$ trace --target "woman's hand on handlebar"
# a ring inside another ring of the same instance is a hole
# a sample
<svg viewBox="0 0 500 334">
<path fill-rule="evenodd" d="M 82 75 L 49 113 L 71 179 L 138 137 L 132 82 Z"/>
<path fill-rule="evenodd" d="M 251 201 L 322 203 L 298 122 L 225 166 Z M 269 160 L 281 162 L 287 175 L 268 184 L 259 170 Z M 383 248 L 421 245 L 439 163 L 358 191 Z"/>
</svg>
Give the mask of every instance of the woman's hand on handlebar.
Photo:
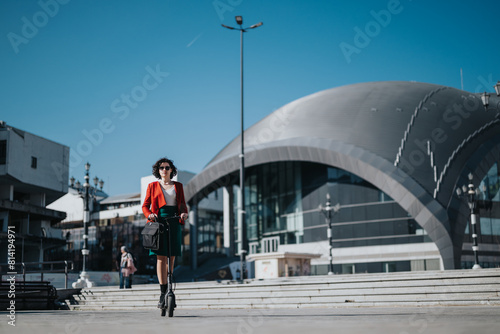
<svg viewBox="0 0 500 334">
<path fill-rule="evenodd" d="M 153 213 L 152 213 L 148 216 L 148 220 L 152 221 L 156 221 L 157 219 L 157 215 Z"/>
<path fill-rule="evenodd" d="M 180 216 L 180 217 L 182 220 L 186 220 L 188 218 L 188 214 L 186 213 L 182 213 Z"/>
</svg>

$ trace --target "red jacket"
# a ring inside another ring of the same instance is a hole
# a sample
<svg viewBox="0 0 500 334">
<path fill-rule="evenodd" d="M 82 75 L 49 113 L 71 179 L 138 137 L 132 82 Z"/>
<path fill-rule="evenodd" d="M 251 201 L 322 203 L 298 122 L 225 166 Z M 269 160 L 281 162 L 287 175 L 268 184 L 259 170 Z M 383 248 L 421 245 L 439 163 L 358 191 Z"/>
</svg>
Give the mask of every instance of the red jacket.
<svg viewBox="0 0 500 334">
<path fill-rule="evenodd" d="M 159 210 L 162 206 L 166 205 L 166 202 L 159 181 L 154 181 L 156 182 L 149 183 L 147 188 L 146 195 L 142 208 L 144 214 L 147 219 L 152 212 L 157 215 L 159 214 Z M 176 199 L 178 211 L 178 214 L 184 213 L 188 213 L 187 206 L 186 206 L 182 183 L 174 181 L 174 185 L 176 194 Z M 184 225 L 184 220 L 179 220 L 180 224 Z"/>
</svg>

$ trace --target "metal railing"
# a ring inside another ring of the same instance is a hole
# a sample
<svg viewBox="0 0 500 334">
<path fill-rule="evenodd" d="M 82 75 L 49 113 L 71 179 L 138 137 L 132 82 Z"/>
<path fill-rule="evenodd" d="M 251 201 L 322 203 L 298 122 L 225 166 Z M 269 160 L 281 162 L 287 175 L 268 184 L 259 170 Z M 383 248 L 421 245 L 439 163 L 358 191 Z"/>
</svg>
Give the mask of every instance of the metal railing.
<svg viewBox="0 0 500 334">
<path fill-rule="evenodd" d="M 22 262 L 14 264 L 10 264 L 6 263 L 0 264 L 0 274 L 21 274 L 25 283 L 26 279 L 26 274 L 39 273 L 42 275 L 40 281 L 44 281 L 43 280 L 44 273 L 65 273 L 65 289 L 69 288 L 68 287 L 68 275 L 70 270 L 73 270 L 73 261 L 49 261 L 45 262 Z M 12 266 L 22 267 L 20 271 L 12 270 Z M 63 265 L 64 263 L 64 268 L 54 268 L 58 265 Z M 48 265 L 50 268 L 45 269 Z"/>
</svg>

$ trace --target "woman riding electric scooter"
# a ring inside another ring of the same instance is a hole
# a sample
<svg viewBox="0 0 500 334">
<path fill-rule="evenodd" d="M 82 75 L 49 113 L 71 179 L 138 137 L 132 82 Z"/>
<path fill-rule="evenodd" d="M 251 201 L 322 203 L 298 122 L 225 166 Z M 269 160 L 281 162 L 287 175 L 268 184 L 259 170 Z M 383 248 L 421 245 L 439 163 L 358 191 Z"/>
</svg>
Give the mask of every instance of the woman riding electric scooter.
<svg viewBox="0 0 500 334">
<path fill-rule="evenodd" d="M 157 256 L 157 273 L 161 292 L 158 307 L 164 310 L 166 301 L 166 297 L 168 286 L 168 272 L 173 273 L 175 257 L 181 255 L 181 249 L 182 227 L 188 216 L 184 195 L 183 186 L 180 182 L 172 181 L 172 179 L 177 173 L 177 169 L 171 160 L 166 158 L 162 158 L 153 165 L 153 174 L 159 181 L 152 182 L 148 186 L 144 202 L 142 208 L 144 215 L 151 221 L 165 222 L 168 217 L 172 218 L 179 215 L 180 219 L 173 221 L 169 219 L 169 233 L 163 233 L 160 240 L 160 247 L 158 251 L 154 251 L 150 250 L 150 256 Z M 169 247 L 171 252 L 167 258 Z"/>
</svg>

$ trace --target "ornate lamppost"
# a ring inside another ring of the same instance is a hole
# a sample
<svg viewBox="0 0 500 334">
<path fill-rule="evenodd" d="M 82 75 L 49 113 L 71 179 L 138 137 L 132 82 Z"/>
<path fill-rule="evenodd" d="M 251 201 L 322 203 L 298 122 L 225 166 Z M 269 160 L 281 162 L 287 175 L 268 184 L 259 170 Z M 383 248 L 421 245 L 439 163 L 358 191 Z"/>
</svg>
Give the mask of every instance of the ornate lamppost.
<svg viewBox="0 0 500 334">
<path fill-rule="evenodd" d="M 340 205 L 338 202 L 335 206 L 331 206 L 330 198 L 330 194 L 329 193 L 325 194 L 327 199 L 325 208 L 320 204 L 319 209 L 325 216 L 325 220 L 328 227 L 327 232 L 327 236 L 329 240 L 329 270 L 328 275 L 333 275 L 334 271 L 333 270 L 333 242 L 332 223 L 332 219 L 333 215 L 337 213 L 340 209 Z"/>
<path fill-rule="evenodd" d="M 481 99 L 486 111 L 488 111 L 489 108 L 488 108 L 491 103 L 491 102 L 496 103 L 496 109 L 497 111 L 500 110 L 500 101 L 491 101 L 490 98 L 490 94 L 486 92 L 485 92 L 481 94 Z M 494 87 L 497 97 L 499 97 L 500 95 L 500 81 L 499 81 L 492 87 Z"/>
<path fill-rule="evenodd" d="M 91 187 L 89 181 L 89 174 L 90 164 L 87 162 L 85 166 L 86 173 L 84 179 L 85 179 L 83 187 L 78 180 L 75 185 L 75 178 L 71 176 L 70 183 L 70 187 L 78 191 L 79 195 L 83 197 L 84 201 L 83 226 L 84 230 L 82 251 L 83 261 L 82 271 L 78 280 L 72 284 L 73 288 L 93 287 L 94 283 L 89 280 L 89 276 L 86 270 L 87 266 L 87 258 L 90 252 L 88 248 L 88 225 L 90 221 L 90 200 L 95 200 L 97 191 L 102 191 L 104 181 L 99 179 L 97 176 L 93 179 L 94 183 L 94 187 Z M 99 184 L 100 189 L 96 189 Z"/>
<path fill-rule="evenodd" d="M 472 173 L 469 173 L 468 178 L 469 178 L 469 182 L 468 186 L 463 185 L 461 190 L 459 187 L 456 191 L 458 196 L 462 195 L 467 196 L 467 200 L 470 211 L 470 227 L 472 235 L 472 251 L 473 249 L 475 263 L 472 269 L 481 269 L 478 258 L 478 236 L 477 232 L 478 214 L 477 196 L 479 192 L 474 186 L 473 181 L 473 177 Z"/>
</svg>

